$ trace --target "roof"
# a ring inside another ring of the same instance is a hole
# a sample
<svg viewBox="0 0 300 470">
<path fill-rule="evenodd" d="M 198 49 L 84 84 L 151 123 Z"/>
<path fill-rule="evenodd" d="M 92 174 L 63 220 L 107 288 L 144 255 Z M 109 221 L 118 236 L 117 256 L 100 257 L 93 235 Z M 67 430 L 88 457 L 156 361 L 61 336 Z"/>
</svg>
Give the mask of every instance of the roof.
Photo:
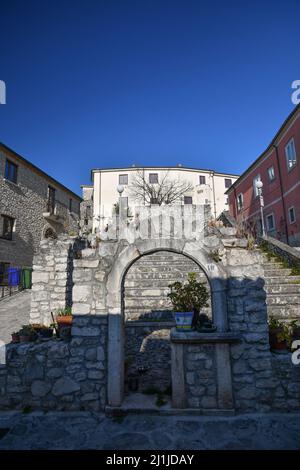
<svg viewBox="0 0 300 470">
<path fill-rule="evenodd" d="M 177 166 L 140 166 L 136 165 L 138 166 L 124 167 L 100 168 L 96 168 L 91 170 L 91 179 L 93 182 L 93 172 L 110 172 L 115 171 L 119 172 L 139 170 L 178 170 L 196 171 L 198 172 L 213 173 L 214 175 L 227 176 L 237 178 L 240 176 L 235 174 L 229 173 L 224 173 L 209 169 L 197 168 L 193 167 Z"/>
<path fill-rule="evenodd" d="M 29 161 L 13 150 L 4 144 L 0 142 L 0 149 L 2 148 L 4 152 L 7 152 L 11 154 L 18 160 L 22 163 L 31 168 L 37 173 L 45 178 L 50 182 L 54 183 L 62 189 L 70 194 L 75 198 L 81 201 L 83 199 L 68 188 L 58 181 L 33 164 Z"/>
<path fill-rule="evenodd" d="M 258 158 L 250 165 L 228 189 L 225 193 L 225 194 L 229 194 L 239 183 L 259 162 L 272 148 L 273 147 L 280 136 L 292 119 L 297 115 L 298 111 L 300 111 L 300 105 L 299 103 L 292 111 L 285 120 L 284 122 L 278 131 L 275 135 L 271 142 L 268 146 Z"/>
</svg>

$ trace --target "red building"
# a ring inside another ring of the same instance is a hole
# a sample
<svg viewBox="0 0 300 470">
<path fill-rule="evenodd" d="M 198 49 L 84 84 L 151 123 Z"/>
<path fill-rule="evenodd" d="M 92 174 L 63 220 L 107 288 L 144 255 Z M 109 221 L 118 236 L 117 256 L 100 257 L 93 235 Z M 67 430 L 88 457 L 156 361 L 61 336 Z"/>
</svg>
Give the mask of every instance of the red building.
<svg viewBox="0 0 300 470">
<path fill-rule="evenodd" d="M 263 199 L 263 216 L 266 234 L 272 236 L 293 246 L 300 246 L 300 105 L 297 105 L 283 124 L 268 147 L 254 162 L 235 182 L 227 191 L 230 215 L 240 222 L 243 221 L 257 232 L 261 233 L 262 229 L 260 201 Z M 261 189 L 256 185 L 259 180 L 263 185 Z M 259 196 L 262 191 L 262 199 Z"/>
</svg>

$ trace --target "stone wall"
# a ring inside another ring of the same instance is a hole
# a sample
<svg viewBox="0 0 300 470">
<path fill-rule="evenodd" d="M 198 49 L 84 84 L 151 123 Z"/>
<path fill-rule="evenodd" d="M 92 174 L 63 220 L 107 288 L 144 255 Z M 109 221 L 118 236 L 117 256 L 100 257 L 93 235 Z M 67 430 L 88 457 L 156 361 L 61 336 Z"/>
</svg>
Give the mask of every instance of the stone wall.
<svg viewBox="0 0 300 470">
<path fill-rule="evenodd" d="M 186 383 L 186 395 L 187 397 L 186 404 L 188 408 L 214 409 L 218 408 L 217 399 L 217 375 L 215 351 L 215 346 L 210 344 L 196 345 L 187 344 L 184 349 L 184 365 L 186 373 L 185 377 Z"/>
<path fill-rule="evenodd" d="M 0 239 L 0 262 L 8 262 L 15 266 L 32 266 L 34 253 L 38 251 L 40 242 L 47 227 L 51 227 L 57 234 L 71 230 L 77 230 L 77 222 L 79 218 L 80 208 L 80 199 L 66 189 L 65 190 L 51 179 L 48 179 L 32 169 L 28 165 L 22 164 L 10 154 L 0 150 L 0 214 L 7 215 L 15 219 L 13 236 L 12 240 Z M 53 186 L 56 190 L 57 214 L 62 216 L 63 223 L 57 223 L 53 221 L 46 220 L 43 215 L 46 211 L 48 185 Z M 18 177 L 17 184 L 4 179 L 6 158 L 14 162 L 18 165 Z M 69 199 L 72 198 L 72 212 L 69 211 Z"/>
<path fill-rule="evenodd" d="M 0 409 L 7 409 L 74 410 L 102 411 L 106 403 L 107 363 L 107 317 L 78 317 L 73 318 L 72 338 L 69 342 L 55 339 L 51 339 L 27 344 L 12 344 L 7 347 L 6 365 L 0 366 Z"/>
<path fill-rule="evenodd" d="M 126 333 L 125 360 L 125 372 L 126 370 L 125 382 L 129 386 L 130 377 L 138 377 L 138 391 L 143 392 L 152 389 L 164 392 L 171 387 L 171 360 L 170 337 L 170 330 L 174 323 L 164 322 L 152 322 L 132 321 L 126 323 L 125 327 Z"/>
<path fill-rule="evenodd" d="M 80 242 L 73 240 L 63 234 L 57 240 L 47 239 L 41 241 L 39 253 L 34 256 L 32 279 L 31 307 L 30 316 L 31 323 L 42 323 L 48 325 L 52 322 L 51 311 L 54 315 L 56 310 L 68 306 L 72 306 L 73 266 L 76 247 Z"/>
</svg>

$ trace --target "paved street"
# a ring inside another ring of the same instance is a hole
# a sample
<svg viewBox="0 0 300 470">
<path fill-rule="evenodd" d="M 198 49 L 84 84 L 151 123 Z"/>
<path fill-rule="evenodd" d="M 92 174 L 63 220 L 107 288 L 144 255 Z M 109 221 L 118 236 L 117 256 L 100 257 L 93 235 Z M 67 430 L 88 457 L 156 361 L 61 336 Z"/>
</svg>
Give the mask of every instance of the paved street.
<svg viewBox="0 0 300 470">
<path fill-rule="evenodd" d="M 11 341 L 11 333 L 20 329 L 23 324 L 29 324 L 30 302 L 30 297 L 31 291 L 27 290 L 4 299 L 0 301 L 0 340 L 6 343 Z"/>
<path fill-rule="evenodd" d="M 247 415 L 229 418 L 221 417 L 158 416 L 132 415 L 124 418 L 112 419 L 107 418 L 102 414 L 93 414 L 84 412 L 62 413 L 57 412 L 21 414 L 14 412 L 0 413 L 0 450 L 7 449 L 70 449 L 145 450 L 204 449 L 300 449 L 300 414 L 293 414 Z"/>
</svg>

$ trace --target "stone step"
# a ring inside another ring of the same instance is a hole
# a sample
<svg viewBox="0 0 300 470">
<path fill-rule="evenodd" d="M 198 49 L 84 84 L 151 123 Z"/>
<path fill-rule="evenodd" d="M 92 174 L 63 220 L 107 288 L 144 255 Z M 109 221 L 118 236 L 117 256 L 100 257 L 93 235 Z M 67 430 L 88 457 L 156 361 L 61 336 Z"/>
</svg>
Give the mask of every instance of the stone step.
<svg viewBox="0 0 300 470">
<path fill-rule="evenodd" d="M 270 267 L 274 266 L 279 267 L 283 267 L 282 264 L 282 262 L 278 261 L 263 261 L 263 266 L 266 267 Z"/>
<path fill-rule="evenodd" d="M 165 278 L 155 279 L 149 279 L 148 277 L 140 279 L 136 280 L 137 279 L 128 279 L 130 280 L 125 279 L 125 290 L 135 288 L 143 289 L 154 288 L 160 288 L 164 289 L 168 288 L 169 284 L 176 281 L 185 282 L 188 277 L 182 274 L 178 276 L 169 276 Z M 200 282 L 205 282 L 209 286 L 207 279 L 205 275 L 197 277 Z"/>
<path fill-rule="evenodd" d="M 128 280 L 132 281 L 133 280 L 138 280 L 136 281 L 145 280 L 149 280 L 154 279 L 159 280 L 163 279 L 165 280 L 169 280 L 172 282 L 173 279 L 176 280 L 180 278 L 187 279 L 187 273 L 182 272 L 178 271 L 178 272 L 169 273 L 165 272 L 157 273 L 158 272 L 144 273 L 134 273 L 136 274 L 129 273 L 126 275 L 125 282 Z M 207 279 L 203 273 L 203 279 Z"/>
<path fill-rule="evenodd" d="M 265 286 L 265 291 L 269 294 L 296 294 L 300 295 L 300 284 L 271 284 Z"/>
<path fill-rule="evenodd" d="M 175 266 L 166 264 L 167 265 L 159 265 L 157 266 L 148 264 L 147 266 L 141 265 L 133 267 L 130 269 L 131 273 L 139 273 L 146 272 L 144 273 L 159 272 L 171 272 L 180 271 L 184 270 L 185 272 L 194 271 L 199 271 L 195 265 L 192 269 L 188 266 L 184 265 L 179 265 Z"/>
<path fill-rule="evenodd" d="M 139 288 L 132 287 L 134 288 L 128 288 L 127 286 L 125 293 L 125 299 L 135 297 L 138 304 L 139 298 L 140 297 L 149 297 L 147 296 L 155 297 L 159 297 L 164 296 L 165 298 L 170 291 L 169 287 L 163 288 L 143 288 L 137 287 Z"/>
<path fill-rule="evenodd" d="M 270 306 L 267 306 L 268 318 L 272 316 L 279 319 L 285 319 L 292 320 L 296 319 L 299 320 L 300 318 L 300 308 L 298 305 L 294 306 L 290 306 L 286 307 L 281 305 L 274 305 Z"/>
<path fill-rule="evenodd" d="M 281 293 L 282 294 L 268 294 L 267 297 L 267 305 L 271 306 L 276 305 L 281 306 L 279 305 L 286 306 L 298 306 L 299 312 L 300 315 L 300 295 L 285 294 Z"/>
<path fill-rule="evenodd" d="M 286 276 L 290 275 L 291 271 L 291 269 L 284 268 L 280 269 L 265 268 L 264 271 L 265 276 L 268 277 Z"/>
<path fill-rule="evenodd" d="M 298 282 L 300 286 L 300 276 L 291 276 L 281 277 L 278 276 L 274 277 L 265 277 L 265 283 L 266 285 L 281 284 L 290 284 L 294 283 L 294 285 L 297 285 Z"/>
</svg>

